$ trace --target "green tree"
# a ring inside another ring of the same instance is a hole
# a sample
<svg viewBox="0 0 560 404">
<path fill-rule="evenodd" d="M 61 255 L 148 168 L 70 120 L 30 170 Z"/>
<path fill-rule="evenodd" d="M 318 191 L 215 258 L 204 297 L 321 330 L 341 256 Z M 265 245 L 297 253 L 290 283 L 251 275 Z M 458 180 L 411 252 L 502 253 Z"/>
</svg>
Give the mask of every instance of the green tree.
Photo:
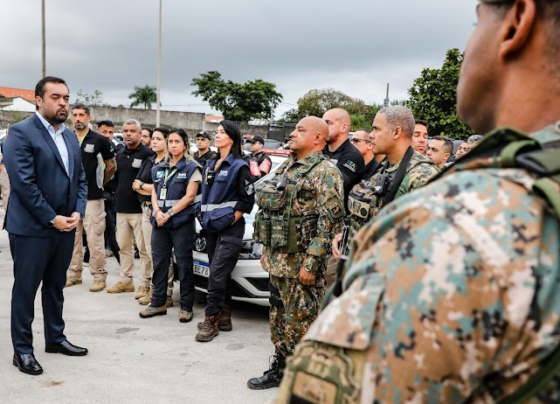
<svg viewBox="0 0 560 404">
<path fill-rule="evenodd" d="M 246 122 L 252 119 L 272 119 L 274 110 L 284 97 L 278 92 L 277 93 L 275 84 L 258 79 L 253 81 L 248 81 L 242 84 L 224 80 L 219 72 L 215 71 L 209 71 L 192 80 L 192 85 L 197 88 L 192 94 L 196 96 L 200 96 L 205 101 L 209 103 L 212 108 L 221 111 L 225 119 L 241 122 Z"/>
<path fill-rule="evenodd" d="M 408 104 L 416 118 L 428 121 L 430 135 L 444 135 L 456 139 L 465 139 L 474 132 L 458 119 L 456 111 L 457 98 L 456 92 L 463 55 L 458 49 L 447 50 L 446 58 L 441 69 L 424 69 L 420 77 L 415 80 L 413 85 L 408 91 L 410 97 Z"/>
<path fill-rule="evenodd" d="M 96 90 L 91 94 L 86 93 L 79 89 L 77 93 L 77 98 L 75 102 L 77 104 L 84 104 L 90 106 L 110 106 L 103 102 L 103 94 L 101 90 Z"/>
<path fill-rule="evenodd" d="M 135 86 L 134 89 L 135 91 L 128 96 L 129 99 L 134 99 L 130 106 L 133 107 L 143 105 L 145 109 L 152 109 L 152 103 L 157 103 L 157 96 L 156 87 L 152 87 L 148 85 L 144 86 L 145 87 Z"/>
</svg>

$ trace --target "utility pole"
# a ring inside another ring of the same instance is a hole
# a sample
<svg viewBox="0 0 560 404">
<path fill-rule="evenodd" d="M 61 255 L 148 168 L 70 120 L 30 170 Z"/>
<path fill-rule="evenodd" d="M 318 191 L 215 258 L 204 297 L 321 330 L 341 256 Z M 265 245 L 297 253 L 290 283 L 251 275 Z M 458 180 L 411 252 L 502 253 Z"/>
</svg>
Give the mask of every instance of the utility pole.
<svg viewBox="0 0 560 404">
<path fill-rule="evenodd" d="M 161 93 L 161 60 L 162 38 L 162 0 L 159 0 L 159 37 L 158 54 L 157 77 L 157 96 L 156 119 L 156 127 L 160 127 L 160 115 Z"/>
<path fill-rule="evenodd" d="M 42 8 L 41 12 L 42 26 L 42 77 L 44 78 L 46 75 L 46 39 L 45 8 L 45 0 L 42 0 Z"/>
<path fill-rule="evenodd" d="M 386 97 L 384 101 L 384 107 L 388 107 L 390 102 L 389 97 L 389 83 L 387 83 Z"/>
</svg>

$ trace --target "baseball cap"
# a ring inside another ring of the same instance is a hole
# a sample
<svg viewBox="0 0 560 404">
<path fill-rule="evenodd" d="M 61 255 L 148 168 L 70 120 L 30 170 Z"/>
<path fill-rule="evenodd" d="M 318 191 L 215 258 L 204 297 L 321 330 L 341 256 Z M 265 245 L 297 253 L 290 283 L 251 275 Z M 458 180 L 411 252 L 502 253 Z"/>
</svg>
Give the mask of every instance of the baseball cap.
<svg viewBox="0 0 560 404">
<path fill-rule="evenodd" d="M 259 142 L 263 144 L 264 146 L 264 139 L 263 137 L 259 135 L 255 135 L 252 139 L 248 139 L 247 142 L 253 144 L 257 142 Z"/>
<path fill-rule="evenodd" d="M 115 127 L 114 123 L 110 120 L 109 119 L 105 119 L 105 120 L 98 121 L 97 124 L 98 127 L 103 126 Z"/>
<path fill-rule="evenodd" d="M 209 140 L 212 140 L 210 135 L 206 132 L 204 131 L 199 132 L 196 136 L 202 136 Z"/>
</svg>

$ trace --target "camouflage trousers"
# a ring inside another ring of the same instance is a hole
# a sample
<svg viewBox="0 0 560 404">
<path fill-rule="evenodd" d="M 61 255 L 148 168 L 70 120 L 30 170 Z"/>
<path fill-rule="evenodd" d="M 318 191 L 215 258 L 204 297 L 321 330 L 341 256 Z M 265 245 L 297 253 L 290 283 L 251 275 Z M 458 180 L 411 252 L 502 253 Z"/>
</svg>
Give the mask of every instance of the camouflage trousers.
<svg viewBox="0 0 560 404">
<path fill-rule="evenodd" d="M 271 305 L 269 315 L 272 342 L 275 347 L 275 351 L 285 357 L 292 355 L 296 345 L 302 338 L 318 315 L 325 292 L 325 280 L 323 275 L 317 275 L 316 282 L 314 286 L 306 286 L 300 283 L 299 278 L 287 278 L 270 275 L 270 281 L 269 286 L 271 294 L 270 301 Z"/>
</svg>

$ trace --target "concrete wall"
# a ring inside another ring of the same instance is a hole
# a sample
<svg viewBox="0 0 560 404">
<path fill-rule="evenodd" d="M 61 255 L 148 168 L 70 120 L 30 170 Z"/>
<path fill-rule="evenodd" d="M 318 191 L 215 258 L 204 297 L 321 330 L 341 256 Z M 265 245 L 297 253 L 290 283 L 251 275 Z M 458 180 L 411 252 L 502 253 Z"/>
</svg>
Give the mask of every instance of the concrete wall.
<svg viewBox="0 0 560 404">
<path fill-rule="evenodd" d="M 143 126 L 155 128 L 156 116 L 156 110 L 151 110 L 111 107 L 104 107 L 94 106 L 90 107 L 93 127 L 96 128 L 95 122 L 105 119 L 109 119 L 113 121 L 116 126 L 116 132 L 121 132 L 124 121 L 132 118 L 140 121 Z M 208 122 L 204 122 L 205 113 L 198 113 L 171 111 L 161 111 L 161 125 L 170 128 L 182 128 L 192 135 L 203 130 L 213 134 L 216 130 L 220 123 Z M 0 111 L 0 129 L 4 129 L 13 124 L 30 116 L 34 112 L 4 111 Z M 240 126 L 242 134 L 260 135 L 266 138 L 269 130 L 268 125 L 259 126 L 249 125 L 243 122 Z M 72 124 L 69 118 L 65 124 L 72 129 Z"/>
<path fill-rule="evenodd" d="M 113 121 L 116 126 L 116 131 L 121 132 L 123 122 L 131 118 L 139 120 L 143 126 L 151 127 L 155 127 L 156 121 L 156 110 L 150 110 L 126 108 L 92 106 L 90 108 L 93 119 L 92 124 L 100 120 L 109 119 Z M 161 111 L 161 125 L 174 128 L 182 128 L 186 130 L 190 133 L 202 130 L 204 123 L 205 113 L 198 113 L 171 111 Z M 14 123 L 19 121 L 32 114 L 32 112 L 10 111 L 0 111 L 0 128 L 5 128 Z M 68 118 L 67 125 L 71 127 L 71 122 Z"/>
<path fill-rule="evenodd" d="M 94 122 L 105 119 L 109 119 L 113 121 L 117 127 L 119 133 L 123 123 L 129 119 L 137 119 L 144 126 L 152 128 L 156 126 L 156 110 L 110 107 L 90 107 Z M 203 126 L 205 113 L 198 113 L 171 111 L 161 111 L 161 117 L 160 122 L 162 126 L 174 128 L 182 128 L 189 131 L 200 131 Z"/>
</svg>

